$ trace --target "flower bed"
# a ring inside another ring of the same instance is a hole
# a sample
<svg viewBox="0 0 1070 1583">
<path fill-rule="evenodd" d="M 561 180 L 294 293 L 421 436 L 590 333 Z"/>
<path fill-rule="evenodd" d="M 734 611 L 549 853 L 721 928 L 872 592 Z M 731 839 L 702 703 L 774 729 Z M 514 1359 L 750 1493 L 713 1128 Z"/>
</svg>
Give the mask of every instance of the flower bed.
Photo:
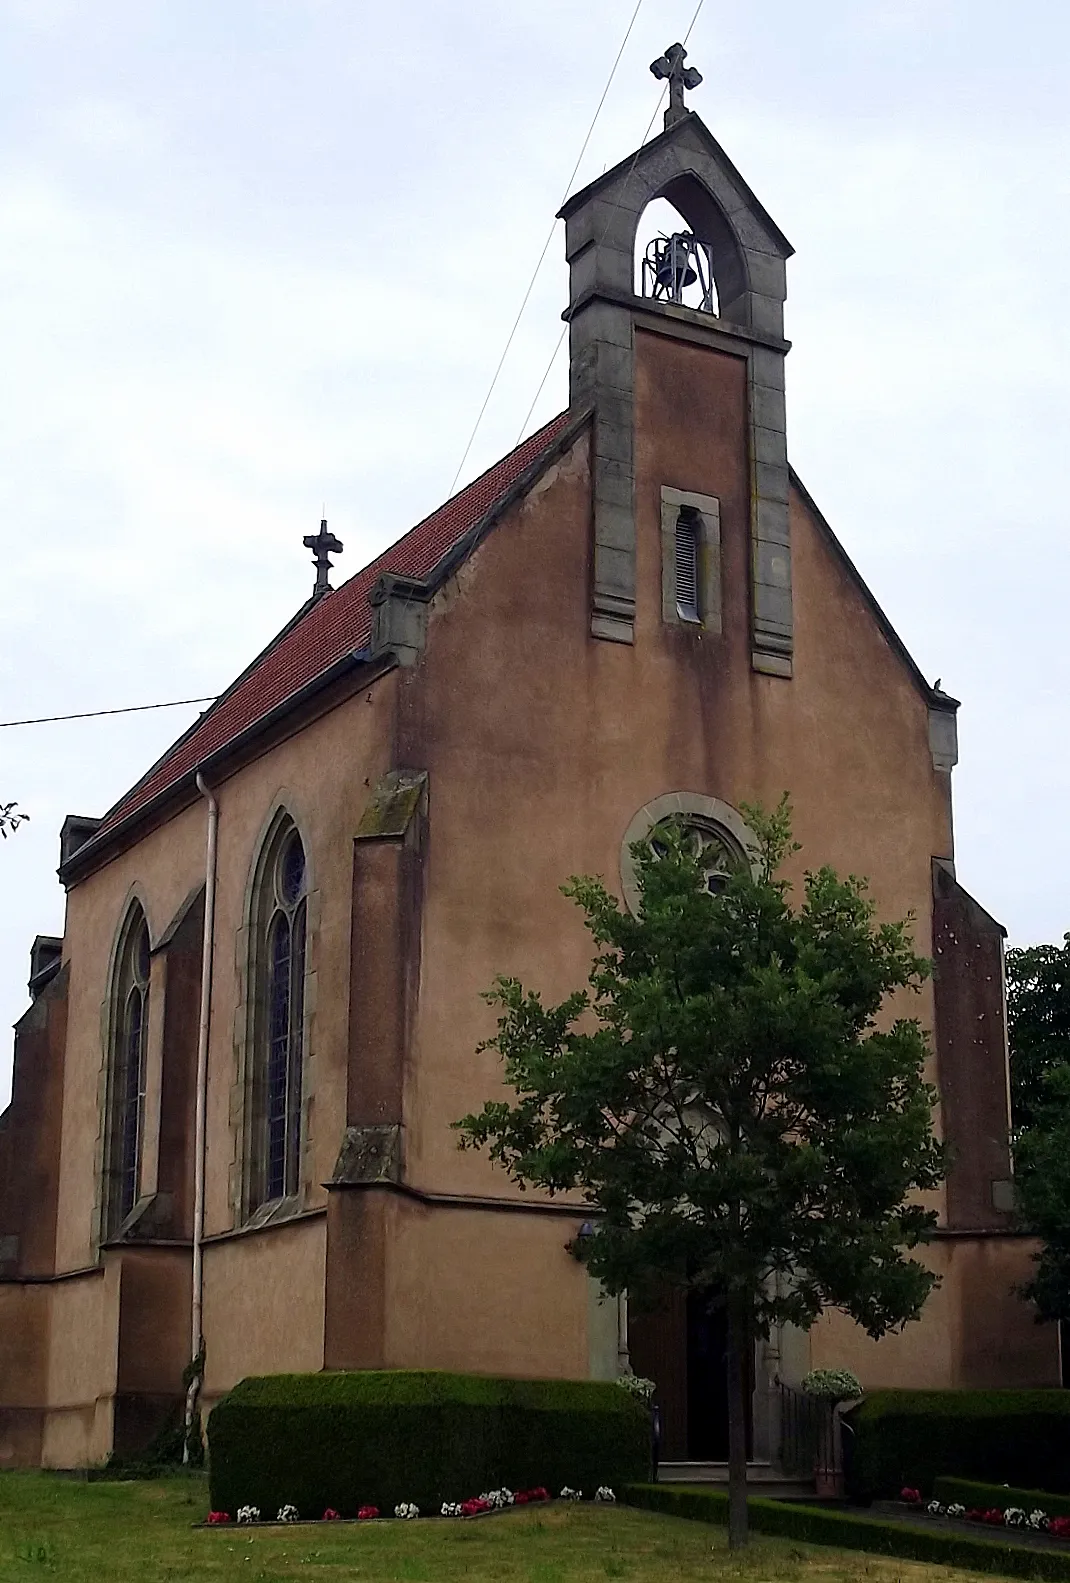
<svg viewBox="0 0 1070 1583">
<path fill-rule="evenodd" d="M 916 1488 L 904 1487 L 900 1494 L 901 1501 L 909 1507 L 924 1511 L 927 1515 L 974 1523 L 993 1528 L 1022 1529 L 1045 1533 L 1057 1539 L 1070 1540 L 1070 1515 L 1050 1515 L 1040 1506 L 1027 1507 L 1014 1504 L 1011 1499 L 997 1500 L 994 1504 L 969 1506 L 960 1501 L 945 1503 L 936 1497 L 926 1502 Z"/>
<path fill-rule="evenodd" d="M 411 1520 L 422 1515 L 449 1518 L 470 1518 L 507 1510 L 512 1507 L 549 1502 L 552 1498 L 544 1485 L 525 1490 L 512 1491 L 504 1486 L 458 1502 L 443 1502 L 437 1513 L 421 1511 L 414 1502 L 398 1502 L 393 1511 L 393 1520 Z M 274 1517 L 264 1517 L 256 1506 L 244 1505 L 238 1508 L 236 1520 L 241 1525 L 267 1525 L 347 1520 L 336 1509 L 328 1508 L 319 1516 L 303 1517 L 292 1503 L 281 1506 Z M 379 1520 L 382 1515 L 375 1505 L 355 1504 L 353 1521 Z M 216 1527 L 231 1524 L 232 1518 L 227 1511 L 211 1511 L 204 1526 Z M 614 1503 L 616 1498 L 613 1490 L 605 1485 L 599 1487 L 591 1498 L 595 1503 Z M 558 1498 L 567 1501 L 579 1501 L 585 1499 L 582 1491 L 564 1485 Z"/>
<path fill-rule="evenodd" d="M 946 1505 L 959 1504 L 969 1509 L 1014 1506 L 1024 1508 L 1028 1511 L 1040 1508 L 1051 1516 L 1070 1516 L 1070 1495 L 1054 1493 L 1046 1489 L 1030 1488 L 944 1476 L 934 1480 L 931 1495 Z"/>
<path fill-rule="evenodd" d="M 1015 1539 L 1006 1529 L 989 1529 L 971 1533 L 920 1521 L 914 1523 L 845 1511 L 756 1497 L 748 1499 L 749 1523 L 755 1532 L 811 1543 L 995 1574 L 1002 1577 L 1070 1583 L 1070 1555 L 1059 1546 L 1031 1545 Z M 622 1498 L 629 1504 L 685 1518 L 721 1524 L 728 1523 L 728 1494 L 723 1490 L 671 1485 L 627 1485 Z"/>
</svg>

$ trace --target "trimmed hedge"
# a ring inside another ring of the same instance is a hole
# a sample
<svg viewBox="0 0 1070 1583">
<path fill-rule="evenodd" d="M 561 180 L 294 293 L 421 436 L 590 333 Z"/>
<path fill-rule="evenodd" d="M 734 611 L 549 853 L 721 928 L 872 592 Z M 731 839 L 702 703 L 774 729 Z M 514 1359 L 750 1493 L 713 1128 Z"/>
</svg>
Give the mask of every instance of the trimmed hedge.
<svg viewBox="0 0 1070 1583">
<path fill-rule="evenodd" d="M 388 1515 L 401 1500 L 415 1502 L 423 1512 L 437 1513 L 443 1501 L 457 1501 L 503 1485 L 515 1490 L 544 1484 L 554 1494 L 565 1483 L 591 1494 L 602 1483 L 615 1487 L 650 1475 L 651 1437 L 649 1411 L 613 1382 L 509 1379 L 431 1371 L 359 1371 L 250 1377 L 239 1383 L 212 1411 L 208 1427 L 211 1508 L 235 1514 L 242 1505 L 257 1506 L 267 1519 L 285 1504 L 295 1504 L 302 1517 L 319 1517 L 328 1506 L 349 1517 L 367 1503 Z"/>
<path fill-rule="evenodd" d="M 773 1536 L 1007 1576 L 1055 1580 L 1060 1583 L 1070 1580 L 1070 1554 L 987 1539 L 857 1515 L 858 1514 L 752 1497 L 748 1501 L 749 1524 L 754 1531 Z M 728 1493 L 682 1486 L 630 1485 L 619 1496 L 628 1504 L 684 1518 L 726 1525 L 728 1520 Z"/>
<path fill-rule="evenodd" d="M 1049 1516 L 1070 1516 L 1070 1497 L 1034 1489 L 1025 1489 L 999 1484 L 984 1483 L 951 1477 L 945 1477 L 934 1480 L 933 1495 L 944 1504 L 961 1503 L 969 1509 L 981 1509 L 1019 1507 L 1028 1512 L 1039 1508 Z"/>
<path fill-rule="evenodd" d="M 955 1476 L 1000 1483 L 1013 1480 L 1019 1486 L 1045 1484 L 1057 1491 L 1070 1491 L 1070 1392 L 1058 1389 L 972 1391 L 876 1391 L 844 1417 L 849 1431 L 844 1437 L 847 1489 L 850 1499 L 864 1502 L 879 1497 L 896 1497 L 905 1484 L 929 1493 L 938 1477 Z"/>
</svg>

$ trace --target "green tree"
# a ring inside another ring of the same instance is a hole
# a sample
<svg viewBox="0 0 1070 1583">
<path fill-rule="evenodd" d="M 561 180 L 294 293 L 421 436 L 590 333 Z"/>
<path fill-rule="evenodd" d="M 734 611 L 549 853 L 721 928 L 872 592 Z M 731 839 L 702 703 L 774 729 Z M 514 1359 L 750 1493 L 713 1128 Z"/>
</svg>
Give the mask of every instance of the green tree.
<svg viewBox="0 0 1070 1583">
<path fill-rule="evenodd" d="M 1006 965 L 1012 1113 L 1015 1141 L 1016 1206 L 1019 1222 L 1041 1240 L 1033 1278 L 1019 1289 L 1022 1296 L 1035 1302 L 1040 1319 L 1070 1320 L 1070 934 L 1066 934 L 1061 945 L 1047 944 L 1008 950 Z"/>
<path fill-rule="evenodd" d="M 1018 1216 L 1023 1225 L 1041 1239 L 1042 1246 L 1035 1258 L 1035 1275 L 1021 1290 L 1021 1295 L 1035 1302 L 1041 1320 L 1070 1320 L 1070 1063 L 1052 1064 L 1039 1078 L 1029 1104 L 1030 1123 L 1018 1136 L 1015 1149 L 1015 1179 Z"/>
<path fill-rule="evenodd" d="M 6 804 L 0 804 L 0 837 L 5 839 L 18 828 L 21 823 L 29 821 L 29 815 L 17 811 L 17 803 L 13 801 Z"/>
<path fill-rule="evenodd" d="M 786 798 L 774 814 L 745 810 L 758 839 L 753 868 L 740 864 L 716 895 L 705 887 L 709 868 L 671 828 L 635 848 L 640 898 L 636 916 L 622 909 L 597 878 L 573 878 L 563 891 L 580 906 L 597 950 L 587 986 L 553 1007 L 515 979 L 499 979 L 487 998 L 499 1011 L 497 1034 L 483 1047 L 498 1050 L 516 1100 L 496 1099 L 456 1123 L 463 1147 L 485 1147 L 517 1183 L 554 1192 L 582 1189 L 599 1215 L 598 1235 L 577 1239 L 572 1249 L 610 1292 L 642 1292 L 661 1281 L 721 1294 L 727 1308 L 730 1465 L 730 1544 L 746 1542 L 745 1359 L 756 1337 L 783 1320 L 809 1328 L 825 1305 L 839 1306 L 876 1338 L 917 1317 L 936 1277 L 904 1252 L 926 1240 L 936 1215 L 907 1196 L 941 1181 L 942 1156 L 930 1130 L 934 1092 L 921 1078 L 927 1041 L 916 1019 L 879 1029 L 874 1021 L 888 993 L 922 983 L 929 966 L 913 952 L 908 923 L 876 923 L 864 882 L 823 869 L 806 875 L 802 904 L 794 911 L 779 867 L 793 846 Z"/>
<path fill-rule="evenodd" d="M 1044 1075 L 1054 1067 L 1070 1063 L 1070 932 L 1061 945 L 1047 944 L 1007 950 L 1006 967 L 1011 1083 L 1012 1119 L 1015 1130 L 1032 1126 L 1042 1108 L 1047 1111 L 1047 1125 L 1051 1125 L 1052 1096 L 1044 1097 Z"/>
</svg>

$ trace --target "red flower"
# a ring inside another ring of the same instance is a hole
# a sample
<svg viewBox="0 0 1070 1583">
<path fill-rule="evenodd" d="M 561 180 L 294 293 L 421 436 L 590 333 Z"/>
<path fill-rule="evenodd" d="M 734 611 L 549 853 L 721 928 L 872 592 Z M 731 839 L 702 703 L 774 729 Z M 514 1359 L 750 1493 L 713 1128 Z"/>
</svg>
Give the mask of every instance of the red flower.
<svg viewBox="0 0 1070 1583">
<path fill-rule="evenodd" d="M 921 1494 L 916 1488 L 908 1487 L 904 1487 L 901 1491 L 900 1499 L 904 1502 L 910 1504 L 921 1504 Z"/>
<path fill-rule="evenodd" d="M 982 1509 L 973 1508 L 966 1511 L 964 1520 L 969 1521 L 980 1522 L 984 1520 L 984 1513 Z"/>
<path fill-rule="evenodd" d="M 1003 1512 L 996 1508 L 992 1508 L 983 1512 L 982 1517 L 983 1522 L 990 1525 L 1003 1525 L 1004 1521 Z"/>
<path fill-rule="evenodd" d="M 208 1525 L 217 1525 L 229 1523 L 231 1520 L 230 1514 L 222 1511 L 213 1511 L 208 1514 L 207 1521 Z"/>
<path fill-rule="evenodd" d="M 1070 1516 L 1057 1516 L 1049 1520 L 1047 1531 L 1062 1539 L 1070 1538 Z"/>
<path fill-rule="evenodd" d="M 327 1507 L 323 1514 L 323 1520 L 327 1521 L 340 1519 L 340 1513 L 332 1508 Z"/>
<path fill-rule="evenodd" d="M 514 1504 L 519 1505 L 528 1504 L 532 1497 L 526 1491 L 517 1491 L 514 1496 Z"/>
<path fill-rule="evenodd" d="M 479 1498 L 471 1498 L 461 1503 L 462 1516 L 472 1516 L 490 1510 L 490 1503 Z"/>
<path fill-rule="evenodd" d="M 358 1518 L 363 1520 L 379 1518 L 379 1509 L 372 1505 L 366 1505 L 360 1507 L 357 1514 Z"/>
</svg>

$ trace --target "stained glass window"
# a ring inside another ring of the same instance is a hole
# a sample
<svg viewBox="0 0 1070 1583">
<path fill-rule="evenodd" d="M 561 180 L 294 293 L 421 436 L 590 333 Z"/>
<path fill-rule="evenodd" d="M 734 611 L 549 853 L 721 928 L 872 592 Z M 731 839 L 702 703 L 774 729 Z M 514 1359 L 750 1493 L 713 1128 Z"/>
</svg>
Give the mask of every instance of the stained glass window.
<svg viewBox="0 0 1070 1583">
<path fill-rule="evenodd" d="M 148 930 L 143 911 L 136 903 L 126 921 L 118 958 L 114 990 L 113 1028 L 109 1076 L 108 1177 L 107 1232 L 114 1235 L 133 1209 L 139 1195 L 146 1074 L 150 964 L 150 948 Z"/>
<path fill-rule="evenodd" d="M 253 1157 L 248 1206 L 251 1212 L 262 1204 L 291 1196 L 298 1191 L 300 1166 L 306 912 L 306 878 L 304 849 L 297 831 L 287 822 L 270 844 L 262 875 L 257 952 L 259 962 L 253 1092 Z"/>
</svg>

